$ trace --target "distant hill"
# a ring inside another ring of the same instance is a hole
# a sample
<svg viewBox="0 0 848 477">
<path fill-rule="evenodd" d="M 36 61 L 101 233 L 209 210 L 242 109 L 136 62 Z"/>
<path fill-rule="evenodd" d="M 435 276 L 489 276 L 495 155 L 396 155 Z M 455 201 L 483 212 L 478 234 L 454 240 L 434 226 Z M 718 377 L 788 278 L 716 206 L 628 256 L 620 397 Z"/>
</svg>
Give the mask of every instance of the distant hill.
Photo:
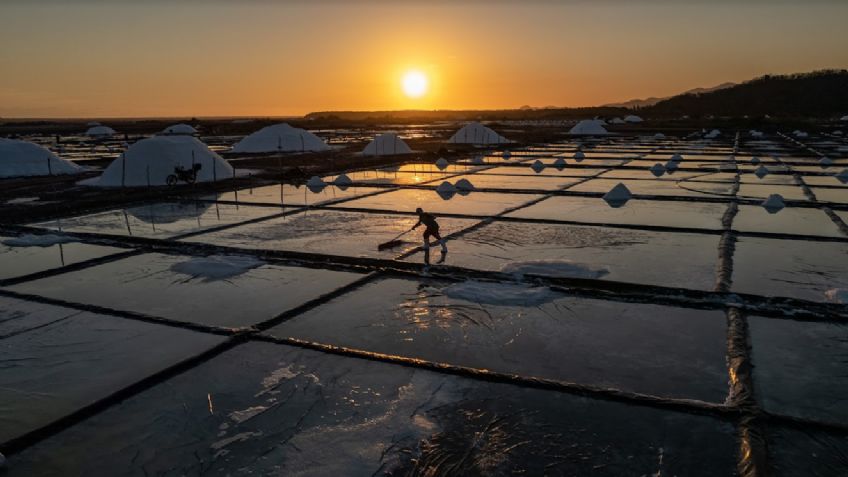
<svg viewBox="0 0 848 477">
<path fill-rule="evenodd" d="M 675 96 L 669 96 L 665 97 L 651 97 L 643 99 L 635 99 L 623 102 L 606 104 L 603 106 L 608 107 L 639 108 L 641 108 L 655 105 L 661 101 L 671 98 Z M 732 87 L 737 83 L 727 82 L 714 87 L 706 88 L 695 88 L 684 92 L 679 95 L 694 94 L 700 94 L 715 91 Z"/>
<path fill-rule="evenodd" d="M 844 114 L 848 109 L 848 70 L 824 70 L 809 73 L 786 75 L 767 75 L 727 88 L 701 93 L 687 93 L 660 101 L 651 106 L 640 108 L 641 114 L 654 117 L 707 116 L 727 117 L 760 116 L 769 115 L 773 117 L 826 117 Z"/>
</svg>

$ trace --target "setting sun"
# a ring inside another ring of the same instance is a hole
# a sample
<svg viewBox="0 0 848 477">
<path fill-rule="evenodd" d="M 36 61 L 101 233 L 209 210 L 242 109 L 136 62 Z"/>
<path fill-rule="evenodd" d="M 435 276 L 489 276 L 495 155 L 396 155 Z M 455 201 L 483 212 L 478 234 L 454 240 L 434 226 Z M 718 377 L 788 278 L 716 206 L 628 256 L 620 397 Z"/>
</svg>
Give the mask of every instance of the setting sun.
<svg viewBox="0 0 848 477">
<path fill-rule="evenodd" d="M 418 71 L 409 71 L 403 76 L 402 83 L 402 89 L 407 96 L 411 98 L 418 98 L 422 96 L 427 92 L 428 86 L 428 79 L 424 74 Z"/>
</svg>

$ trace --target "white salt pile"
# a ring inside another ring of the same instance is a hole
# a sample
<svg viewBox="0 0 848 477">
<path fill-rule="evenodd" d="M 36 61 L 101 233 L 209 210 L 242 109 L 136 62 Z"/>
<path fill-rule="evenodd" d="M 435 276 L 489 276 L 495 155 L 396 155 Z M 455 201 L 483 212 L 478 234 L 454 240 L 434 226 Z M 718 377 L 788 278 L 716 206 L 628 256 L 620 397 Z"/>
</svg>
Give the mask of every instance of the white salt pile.
<svg viewBox="0 0 848 477">
<path fill-rule="evenodd" d="M 828 157 L 824 157 L 819 161 L 819 165 L 823 168 L 827 168 L 833 165 L 833 161 L 829 158 Z"/>
<path fill-rule="evenodd" d="M 445 170 L 449 165 L 448 161 L 444 158 L 440 158 L 435 162 L 435 166 L 440 170 Z"/>
<path fill-rule="evenodd" d="M 656 177 L 660 177 L 666 172 L 666 168 L 660 163 L 655 163 L 654 165 L 649 168 L 650 172 Z"/>
<path fill-rule="evenodd" d="M 321 179 L 321 178 L 317 176 L 313 176 L 306 182 L 306 187 L 312 192 L 317 193 L 322 191 L 328 184 Z"/>
<path fill-rule="evenodd" d="M 231 152 L 239 153 L 299 152 L 315 152 L 326 151 L 330 148 L 322 139 L 306 130 L 293 127 L 286 123 L 280 123 L 263 128 L 245 137 L 232 147 Z"/>
<path fill-rule="evenodd" d="M 752 163 L 750 164 L 756 165 L 760 163 L 761 161 L 757 156 L 753 156 L 750 161 Z"/>
<path fill-rule="evenodd" d="M 187 124 L 184 124 L 176 124 L 168 127 L 163 130 L 161 134 L 170 135 L 193 135 L 199 132 L 193 127 Z"/>
<path fill-rule="evenodd" d="M 493 130 L 485 126 L 478 122 L 473 122 L 464 126 L 455 133 L 448 141 L 448 143 L 461 144 L 472 144 L 479 145 L 500 144 L 509 143 L 510 141 Z"/>
<path fill-rule="evenodd" d="M 623 118 L 624 123 L 625 122 L 630 123 L 640 123 L 644 121 L 642 118 L 636 115 L 628 115 Z"/>
<path fill-rule="evenodd" d="M 755 171 L 754 174 L 760 179 L 764 178 L 767 174 L 768 175 L 769 171 L 764 165 L 760 165 Z"/>
<path fill-rule="evenodd" d="M 333 184 L 337 186 L 340 190 L 345 190 L 353 184 L 353 182 L 347 174 L 342 173 L 334 179 Z"/>
<path fill-rule="evenodd" d="M 678 163 L 675 161 L 669 160 L 665 165 L 665 170 L 669 172 L 670 173 L 672 173 L 678 169 Z"/>
<path fill-rule="evenodd" d="M 48 247 L 59 244 L 74 242 L 77 240 L 68 236 L 53 234 L 24 234 L 17 237 L 9 238 L 2 241 L 2 244 L 11 247 Z"/>
<path fill-rule="evenodd" d="M 666 137 L 663 133 L 656 133 L 654 136 L 655 139 L 662 139 Z"/>
<path fill-rule="evenodd" d="M 628 188 L 622 183 L 619 183 L 602 197 L 611 207 L 616 208 L 623 206 L 628 201 L 632 198 L 632 195 Z"/>
<path fill-rule="evenodd" d="M 679 153 L 675 153 L 670 157 L 670 161 L 676 162 L 680 162 L 683 160 L 683 156 Z"/>
<path fill-rule="evenodd" d="M 624 124 L 625 122 L 624 120 L 618 117 L 614 117 L 608 122 L 611 124 Z"/>
<path fill-rule="evenodd" d="M 568 131 L 568 134 L 573 135 L 606 135 L 610 133 L 604 128 L 602 121 L 594 119 L 590 120 L 584 120 L 580 121 Z"/>
<path fill-rule="evenodd" d="M 85 135 L 95 138 L 103 138 L 111 136 L 117 133 L 116 131 L 108 126 L 98 125 L 91 127 L 86 131 Z"/>
<path fill-rule="evenodd" d="M 848 168 L 842 170 L 839 174 L 835 176 L 840 182 L 844 184 L 848 183 Z"/>
<path fill-rule="evenodd" d="M 579 150 L 574 153 L 573 158 L 576 162 L 580 162 L 585 159 L 585 154 L 583 151 Z"/>
<path fill-rule="evenodd" d="M 406 143 L 395 133 L 385 133 L 375 137 L 362 151 L 362 155 L 369 156 L 397 155 L 406 154 L 410 154 L 413 152 Z"/>
<path fill-rule="evenodd" d="M 538 173 L 542 172 L 543 169 L 544 171 L 545 166 L 540 160 L 536 160 L 530 167 L 534 172 Z"/>
<path fill-rule="evenodd" d="M 436 189 L 436 193 L 444 200 L 449 200 L 457 194 L 458 190 L 454 185 L 447 181 L 443 181 Z"/>
<path fill-rule="evenodd" d="M 450 285 L 441 289 L 441 293 L 449 298 L 483 304 L 501 306 L 518 306 L 522 307 L 537 306 L 550 302 L 563 296 L 547 287 L 535 287 L 525 284 L 494 283 L 477 281 L 472 280 Z"/>
<path fill-rule="evenodd" d="M 266 263 L 261 260 L 250 256 L 224 255 L 219 256 L 199 257 L 195 257 L 185 261 L 173 264 L 169 269 L 173 272 L 190 276 L 190 277 L 200 279 L 205 282 L 228 279 L 242 274 L 254 268 L 258 268 Z"/>
<path fill-rule="evenodd" d="M 778 212 L 783 209 L 785 205 L 783 197 L 779 194 L 771 194 L 766 200 L 762 202 L 762 206 L 768 213 L 773 214 Z"/>
<path fill-rule="evenodd" d="M 199 183 L 232 178 L 233 170 L 230 164 L 193 136 L 177 135 L 175 136 L 156 136 L 140 140 L 128 148 L 122 157 L 114 160 L 97 180 L 90 185 L 101 187 L 133 187 L 166 185 L 168 176 L 175 174 L 175 168 L 190 170 L 194 167 L 199 167 L 196 179 Z"/>
<path fill-rule="evenodd" d="M 553 166 L 558 169 L 561 170 L 566 167 L 566 162 L 561 156 L 554 161 Z"/>
<path fill-rule="evenodd" d="M 707 133 L 703 136 L 708 139 L 713 139 L 719 136 L 721 133 L 718 129 L 714 129 Z"/>
<path fill-rule="evenodd" d="M 74 163 L 58 157 L 49 150 L 39 145 L 26 141 L 0 138 L 0 178 L 15 177 L 75 174 L 83 171 L 83 168 Z"/>
<path fill-rule="evenodd" d="M 473 184 L 467 179 L 464 179 L 464 178 L 457 181 L 454 186 L 457 190 L 462 191 L 473 191 L 475 188 Z"/>
<path fill-rule="evenodd" d="M 608 274 L 609 270 L 602 268 L 594 268 L 588 265 L 561 260 L 533 260 L 528 261 L 508 263 L 501 268 L 501 272 L 514 274 L 519 279 L 527 274 L 534 275 L 558 277 L 579 278 L 597 279 Z"/>
</svg>

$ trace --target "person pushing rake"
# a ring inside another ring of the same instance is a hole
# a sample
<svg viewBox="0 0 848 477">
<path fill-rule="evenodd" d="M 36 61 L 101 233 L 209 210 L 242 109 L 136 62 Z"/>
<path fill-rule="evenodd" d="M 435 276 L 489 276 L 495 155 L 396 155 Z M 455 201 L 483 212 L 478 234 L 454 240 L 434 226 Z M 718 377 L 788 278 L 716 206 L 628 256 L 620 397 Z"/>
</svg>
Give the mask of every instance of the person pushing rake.
<svg viewBox="0 0 848 477">
<path fill-rule="evenodd" d="M 437 242 L 441 247 L 441 252 L 442 256 L 439 263 L 443 262 L 448 250 L 446 246 L 445 239 L 441 237 L 439 230 L 439 225 L 435 218 L 432 214 L 424 212 L 420 207 L 415 210 L 418 217 L 417 223 L 409 230 L 401 234 L 393 240 L 379 245 L 377 249 L 382 250 L 395 247 L 401 243 L 400 237 L 414 230 L 423 224 L 425 228 L 423 235 L 423 247 L 425 254 L 425 263 L 429 265 L 429 259 L 430 237 L 435 238 Z"/>
</svg>

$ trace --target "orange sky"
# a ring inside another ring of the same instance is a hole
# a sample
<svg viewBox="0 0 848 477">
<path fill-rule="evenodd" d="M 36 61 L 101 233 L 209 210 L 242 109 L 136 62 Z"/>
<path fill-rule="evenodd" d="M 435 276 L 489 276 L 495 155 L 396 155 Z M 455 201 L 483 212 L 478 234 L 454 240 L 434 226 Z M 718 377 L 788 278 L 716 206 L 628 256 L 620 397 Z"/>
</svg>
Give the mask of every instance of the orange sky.
<svg viewBox="0 0 848 477">
<path fill-rule="evenodd" d="M 525 104 L 570 106 L 593 105 L 635 98 L 670 95 L 690 88 L 748 79 L 757 75 L 848 67 L 848 2 L 728 1 L 677 1 L 465 2 L 457 6 L 446 2 L 404 2 L 389 9 L 389 2 L 299 2 L 198 0 L 141 2 L 93 0 L 32 2 L 0 0 L 0 15 L 4 20 L 0 35 L 0 117 L 113 117 L 250 115 L 297 115 L 320 110 L 515 108 Z M 405 97 L 400 89 L 401 74 L 412 67 L 428 74 L 431 90 L 419 100 Z"/>
</svg>

